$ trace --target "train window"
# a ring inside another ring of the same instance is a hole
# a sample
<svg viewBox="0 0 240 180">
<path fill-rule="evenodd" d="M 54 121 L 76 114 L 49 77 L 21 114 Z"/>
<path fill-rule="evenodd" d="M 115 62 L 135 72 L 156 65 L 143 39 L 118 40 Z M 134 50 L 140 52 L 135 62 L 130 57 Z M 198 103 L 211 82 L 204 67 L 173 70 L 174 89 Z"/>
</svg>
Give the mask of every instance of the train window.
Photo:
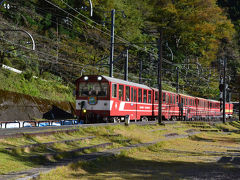
<svg viewBox="0 0 240 180">
<path fill-rule="evenodd" d="M 158 103 L 158 93 L 159 92 L 155 91 L 155 103 Z"/>
<path fill-rule="evenodd" d="M 144 90 L 143 97 L 143 103 L 147 103 L 147 90 Z"/>
<path fill-rule="evenodd" d="M 178 94 L 176 97 L 176 101 L 178 104 Z"/>
<path fill-rule="evenodd" d="M 107 83 L 93 82 L 89 82 L 87 83 L 80 83 L 79 86 L 79 96 L 100 96 L 104 97 L 107 96 L 108 86 L 108 84 Z"/>
<path fill-rule="evenodd" d="M 172 104 L 172 95 L 170 95 L 170 104 Z"/>
<path fill-rule="evenodd" d="M 134 89 L 134 99 L 133 97 L 135 103 L 136 101 L 137 103 L 137 91 L 138 90 Z"/>
<path fill-rule="evenodd" d="M 169 97 L 167 93 L 166 95 L 166 104 L 170 103 L 169 102 Z"/>
<path fill-rule="evenodd" d="M 163 93 L 162 100 L 163 103 L 167 102 L 166 101 L 166 93 Z"/>
<path fill-rule="evenodd" d="M 133 87 L 131 87 L 131 102 L 135 101 L 134 100 L 134 94 Z"/>
<path fill-rule="evenodd" d="M 185 99 L 183 98 L 181 98 L 181 102 L 184 106 L 185 102 Z"/>
<path fill-rule="evenodd" d="M 186 105 L 188 105 L 188 99 L 186 97 Z"/>
<path fill-rule="evenodd" d="M 151 103 L 151 97 L 152 99 L 151 94 L 152 94 L 151 91 L 148 91 L 148 103 Z"/>
<path fill-rule="evenodd" d="M 117 84 L 112 84 L 112 97 L 115 98 L 117 97 Z"/>
<path fill-rule="evenodd" d="M 124 93 L 124 86 L 123 85 L 119 85 L 119 100 L 123 101 L 124 99 L 124 95 L 123 97 Z"/>
<path fill-rule="evenodd" d="M 176 98 L 175 94 L 173 97 L 173 103 L 174 105 L 176 101 L 175 97 Z"/>
<path fill-rule="evenodd" d="M 142 102 L 142 89 L 138 89 L 138 102 Z"/>
<path fill-rule="evenodd" d="M 126 98 L 125 96 L 126 101 L 130 101 L 130 87 L 128 86 L 126 86 Z"/>
</svg>

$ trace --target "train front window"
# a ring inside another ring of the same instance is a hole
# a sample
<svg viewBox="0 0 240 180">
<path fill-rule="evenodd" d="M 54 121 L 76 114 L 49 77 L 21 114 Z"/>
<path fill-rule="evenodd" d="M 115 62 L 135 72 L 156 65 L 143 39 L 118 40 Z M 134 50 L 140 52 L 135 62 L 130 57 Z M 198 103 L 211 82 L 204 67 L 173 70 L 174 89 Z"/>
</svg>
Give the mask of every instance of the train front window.
<svg viewBox="0 0 240 180">
<path fill-rule="evenodd" d="M 84 82 L 79 84 L 79 96 L 97 96 L 106 97 L 107 95 L 108 85 L 107 83 L 93 82 Z"/>
</svg>

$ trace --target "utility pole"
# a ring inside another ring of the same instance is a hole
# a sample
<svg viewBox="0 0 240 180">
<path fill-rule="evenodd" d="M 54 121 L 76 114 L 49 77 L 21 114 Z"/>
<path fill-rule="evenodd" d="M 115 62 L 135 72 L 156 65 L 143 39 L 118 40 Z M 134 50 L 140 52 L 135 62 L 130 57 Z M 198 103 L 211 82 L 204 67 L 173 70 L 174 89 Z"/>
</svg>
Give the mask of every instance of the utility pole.
<svg viewBox="0 0 240 180">
<path fill-rule="evenodd" d="M 177 73 L 177 80 L 176 85 L 177 83 L 176 89 L 177 95 L 179 92 L 179 67 L 176 67 Z"/>
<path fill-rule="evenodd" d="M 158 84 L 159 96 L 158 113 L 158 123 L 161 124 L 162 122 L 162 57 L 163 59 L 162 54 L 162 46 L 163 36 L 163 32 L 161 28 L 160 33 L 160 37 L 158 41 Z"/>
<path fill-rule="evenodd" d="M 142 84 L 142 64 L 143 66 L 142 58 L 140 58 L 139 61 L 139 84 Z"/>
<path fill-rule="evenodd" d="M 226 58 L 224 58 L 223 61 L 223 123 L 226 123 L 226 113 L 225 115 L 226 111 L 225 113 L 226 101 Z"/>
<path fill-rule="evenodd" d="M 57 32 L 57 56 L 56 59 L 58 63 L 59 55 L 59 29 L 58 25 L 59 27 L 58 16 L 56 20 L 57 20 L 56 34 Z"/>
<path fill-rule="evenodd" d="M 240 120 L 240 92 L 239 94 L 239 122 Z"/>
<path fill-rule="evenodd" d="M 240 92 L 238 98 L 239 96 L 239 122 L 240 120 Z"/>
<path fill-rule="evenodd" d="M 115 10 L 114 8 L 111 12 L 111 37 L 110 52 L 110 60 L 109 67 L 110 65 L 109 70 L 109 77 L 113 77 L 113 66 L 114 50 L 114 34 L 115 18 Z"/>
<path fill-rule="evenodd" d="M 124 80 L 127 81 L 128 81 L 128 49 L 127 49 L 125 54 L 126 58 L 125 56 L 125 62 L 124 75 Z"/>
</svg>

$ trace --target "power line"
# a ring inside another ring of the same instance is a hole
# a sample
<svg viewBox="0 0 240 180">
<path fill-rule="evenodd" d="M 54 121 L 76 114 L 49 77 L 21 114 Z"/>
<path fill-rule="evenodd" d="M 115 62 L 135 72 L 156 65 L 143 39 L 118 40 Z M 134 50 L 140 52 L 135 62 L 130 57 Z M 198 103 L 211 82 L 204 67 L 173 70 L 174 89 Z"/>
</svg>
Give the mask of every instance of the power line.
<svg viewBox="0 0 240 180">
<path fill-rule="evenodd" d="M 77 19 L 87 25 L 98 30 L 99 31 L 109 36 L 111 36 L 111 35 L 92 25 L 73 15 L 65 10 L 61 8 L 55 4 L 47 0 L 43 0 L 45 1 L 52 5 L 53 6 L 61 10 L 67 14 Z M 146 50 L 145 49 L 133 44 L 128 41 L 116 35 L 116 37 L 118 37 L 118 40 L 125 43 L 127 45 L 134 47 L 138 49 L 140 49 L 152 55 L 157 56 L 157 55 L 153 53 Z M 169 64 L 173 64 L 172 65 L 174 64 L 170 61 L 166 59 L 163 59 L 163 61 Z M 97 25 L 99 23 L 97 23 L 94 21 Z M 91 21 L 93 21 L 92 19 Z"/>
<path fill-rule="evenodd" d="M 34 51 L 31 49 L 19 44 L 17 44 L 13 42 L 3 38 L 0 38 L 0 40 L 2 40 L 7 42 L 11 44 L 22 48 L 33 52 L 38 52 L 39 54 L 46 55 L 53 58 L 54 59 L 56 59 L 56 56 L 51 55 L 47 53 L 42 52 L 38 50 L 34 50 Z M 81 65 L 76 63 L 72 63 L 74 62 L 61 58 L 58 59 L 72 64 L 73 65 L 78 66 L 78 65 L 82 67 L 84 65 Z"/>
</svg>

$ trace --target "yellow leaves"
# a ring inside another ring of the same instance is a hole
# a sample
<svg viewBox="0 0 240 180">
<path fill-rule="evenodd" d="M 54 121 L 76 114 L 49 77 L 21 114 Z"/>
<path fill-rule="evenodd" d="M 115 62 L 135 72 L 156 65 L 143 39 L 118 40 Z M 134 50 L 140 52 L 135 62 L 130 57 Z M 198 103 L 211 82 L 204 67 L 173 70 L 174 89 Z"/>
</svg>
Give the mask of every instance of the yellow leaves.
<svg viewBox="0 0 240 180">
<path fill-rule="evenodd" d="M 197 24 L 195 26 L 195 30 L 199 32 L 204 35 L 209 34 L 214 34 L 216 29 L 216 25 L 204 22 L 205 23 Z"/>
<path fill-rule="evenodd" d="M 217 28 L 216 30 L 217 36 L 219 39 L 226 38 L 230 40 L 232 40 L 233 36 L 235 33 L 234 26 L 231 22 L 230 20 L 224 20 L 226 21 L 221 21 L 216 24 Z"/>
</svg>

